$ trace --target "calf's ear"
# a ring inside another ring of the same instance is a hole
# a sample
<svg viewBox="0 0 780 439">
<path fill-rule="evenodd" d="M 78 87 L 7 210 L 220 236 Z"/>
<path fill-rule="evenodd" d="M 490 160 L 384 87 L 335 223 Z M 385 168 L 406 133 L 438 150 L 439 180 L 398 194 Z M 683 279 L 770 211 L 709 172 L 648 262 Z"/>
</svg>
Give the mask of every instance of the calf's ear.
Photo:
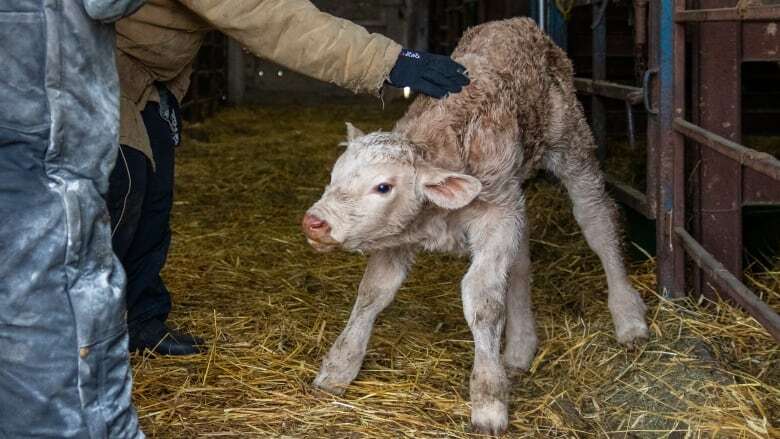
<svg viewBox="0 0 780 439">
<path fill-rule="evenodd" d="M 480 181 L 475 177 L 464 174 L 458 173 L 433 168 L 419 169 L 418 180 L 422 192 L 426 198 L 439 207 L 451 210 L 459 209 L 468 205 L 478 196 L 482 188 Z"/>
<path fill-rule="evenodd" d="M 349 122 L 346 122 L 347 132 L 347 141 L 351 141 L 357 138 L 365 135 L 365 133 L 353 125 Z"/>
</svg>

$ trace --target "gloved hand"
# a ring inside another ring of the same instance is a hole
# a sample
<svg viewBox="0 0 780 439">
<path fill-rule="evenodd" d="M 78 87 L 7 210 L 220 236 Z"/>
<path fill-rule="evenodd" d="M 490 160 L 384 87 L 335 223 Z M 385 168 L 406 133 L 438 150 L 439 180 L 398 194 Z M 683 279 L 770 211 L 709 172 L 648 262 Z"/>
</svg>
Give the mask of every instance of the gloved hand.
<svg viewBox="0 0 780 439">
<path fill-rule="evenodd" d="M 462 87 L 471 83 L 465 73 L 465 67 L 446 56 L 415 51 L 408 49 L 402 49 L 397 61 L 389 75 L 388 85 L 399 88 L 409 87 L 414 91 L 423 93 L 436 98 L 441 98 L 450 93 L 456 93 L 461 91 Z"/>
</svg>

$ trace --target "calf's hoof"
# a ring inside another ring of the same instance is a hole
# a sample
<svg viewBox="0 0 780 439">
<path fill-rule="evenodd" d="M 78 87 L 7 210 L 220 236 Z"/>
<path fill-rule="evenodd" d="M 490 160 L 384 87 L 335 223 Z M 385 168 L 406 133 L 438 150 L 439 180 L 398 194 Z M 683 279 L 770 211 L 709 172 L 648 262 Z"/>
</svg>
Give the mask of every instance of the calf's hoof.
<svg viewBox="0 0 780 439">
<path fill-rule="evenodd" d="M 631 349 L 636 348 L 644 344 L 649 338 L 649 331 L 647 326 L 643 319 L 634 319 L 632 320 L 624 321 L 621 325 L 616 325 L 616 335 L 619 343 Z"/>
<path fill-rule="evenodd" d="M 334 376 L 324 372 L 320 372 L 313 382 L 314 386 L 327 392 L 338 396 L 343 395 L 346 389 L 350 382 L 344 382 L 337 379 Z"/>
<path fill-rule="evenodd" d="M 628 286 L 618 292 L 610 291 L 609 306 L 610 311 L 613 317 L 616 333 L 617 341 L 629 348 L 634 348 L 643 345 L 645 341 L 649 338 L 649 331 L 645 319 L 646 312 L 647 308 L 640 295 L 632 287 Z"/>
<path fill-rule="evenodd" d="M 494 401 L 483 403 L 473 403 L 471 414 L 471 420 L 472 428 L 475 433 L 491 435 L 499 435 L 503 433 L 507 430 L 508 422 L 508 416 L 507 405 L 500 401 Z"/>
</svg>

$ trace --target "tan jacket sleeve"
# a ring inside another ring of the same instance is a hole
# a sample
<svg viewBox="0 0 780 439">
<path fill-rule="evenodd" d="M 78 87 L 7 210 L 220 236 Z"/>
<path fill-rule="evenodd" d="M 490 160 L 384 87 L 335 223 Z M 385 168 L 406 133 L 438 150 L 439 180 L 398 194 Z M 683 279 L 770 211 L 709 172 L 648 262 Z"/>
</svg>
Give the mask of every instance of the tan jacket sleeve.
<svg viewBox="0 0 780 439">
<path fill-rule="evenodd" d="M 402 47 L 385 36 L 368 33 L 363 27 L 319 11 L 309 0 L 179 0 L 185 5 L 216 28 L 237 40 L 258 56 L 280 64 L 294 71 L 358 92 L 377 95 L 395 63 Z"/>
</svg>

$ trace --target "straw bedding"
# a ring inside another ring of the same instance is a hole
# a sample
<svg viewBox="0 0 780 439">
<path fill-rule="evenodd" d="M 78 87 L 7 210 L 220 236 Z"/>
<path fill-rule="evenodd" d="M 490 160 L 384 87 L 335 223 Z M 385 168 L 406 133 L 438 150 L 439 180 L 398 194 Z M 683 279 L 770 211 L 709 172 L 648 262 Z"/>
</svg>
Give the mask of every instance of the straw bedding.
<svg viewBox="0 0 780 439">
<path fill-rule="evenodd" d="M 309 249 L 299 231 L 299 221 L 306 208 L 319 197 L 344 135 L 345 119 L 364 129 L 389 128 L 404 110 L 398 103 L 383 110 L 377 104 L 309 107 L 243 108 L 225 110 L 202 125 L 192 127 L 184 147 L 178 150 L 177 191 L 173 219 L 174 239 L 165 277 L 175 299 L 171 322 L 206 336 L 210 352 L 186 358 L 167 358 L 133 354 L 135 401 L 146 434 L 158 438 L 222 437 L 287 437 L 304 438 L 469 437 L 468 379 L 473 355 L 471 336 L 462 315 L 458 286 L 467 261 L 440 255 L 422 256 L 394 304 L 379 317 L 361 374 L 343 397 L 334 397 L 310 386 L 322 357 L 346 322 L 365 261 L 363 256 L 339 253 L 320 255 Z M 635 351 L 627 351 L 616 343 L 606 303 L 605 280 L 596 257 L 587 247 L 573 219 L 565 194 L 558 187 L 539 179 L 527 189 L 534 269 L 533 292 L 541 346 L 530 372 L 514 380 L 508 437 L 669 437 L 778 437 L 780 433 L 780 352 L 772 339 L 753 319 L 725 303 L 666 301 L 654 294 L 653 260 L 630 262 L 631 278 L 649 305 L 650 343 Z M 773 270 L 751 276 L 750 283 L 774 308 L 780 308 L 780 260 Z"/>
</svg>

